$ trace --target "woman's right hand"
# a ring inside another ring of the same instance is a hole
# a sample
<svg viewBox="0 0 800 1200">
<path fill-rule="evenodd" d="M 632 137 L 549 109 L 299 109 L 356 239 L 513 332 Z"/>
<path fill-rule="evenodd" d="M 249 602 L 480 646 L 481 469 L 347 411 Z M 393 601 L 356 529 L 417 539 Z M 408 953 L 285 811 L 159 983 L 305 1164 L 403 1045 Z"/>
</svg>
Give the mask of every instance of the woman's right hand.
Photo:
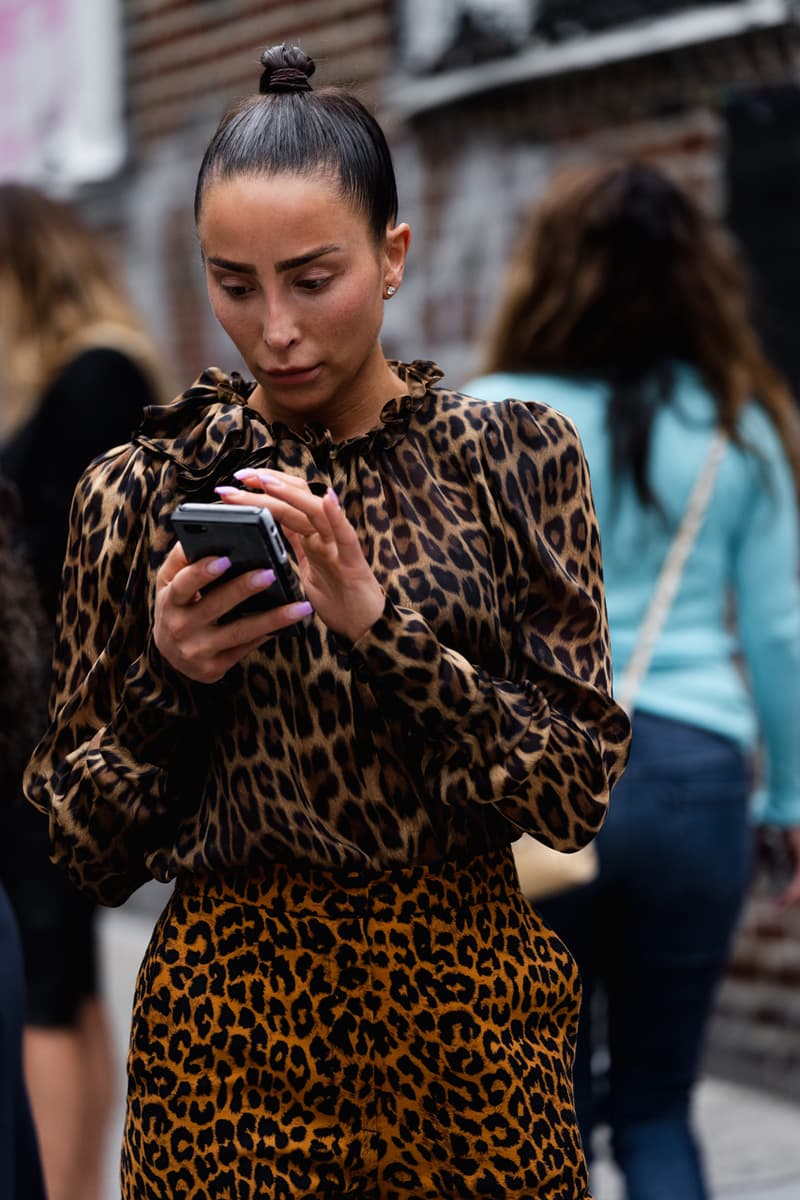
<svg viewBox="0 0 800 1200">
<path fill-rule="evenodd" d="M 201 590 L 223 575 L 230 566 L 230 560 L 223 558 L 206 558 L 190 564 L 178 542 L 167 556 L 157 574 L 154 625 L 154 641 L 161 655 L 173 668 L 194 681 L 206 684 L 216 683 L 235 664 L 259 647 L 268 637 L 308 616 L 312 610 L 309 602 L 301 601 L 218 625 L 219 618 L 253 594 L 266 590 L 275 580 L 272 571 L 252 571 L 220 584 L 204 595 Z"/>
</svg>

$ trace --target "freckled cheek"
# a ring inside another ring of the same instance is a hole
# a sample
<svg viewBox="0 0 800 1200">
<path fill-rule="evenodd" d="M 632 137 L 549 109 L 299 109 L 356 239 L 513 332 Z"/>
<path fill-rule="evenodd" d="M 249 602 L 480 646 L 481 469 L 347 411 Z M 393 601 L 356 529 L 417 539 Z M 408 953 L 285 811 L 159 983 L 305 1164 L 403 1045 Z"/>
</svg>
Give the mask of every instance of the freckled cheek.
<svg viewBox="0 0 800 1200">
<path fill-rule="evenodd" d="M 366 282 L 339 291 L 329 315 L 329 331 L 335 336 L 347 335 L 351 338 L 372 328 L 379 328 L 383 306 L 376 301 L 374 292 Z"/>
<path fill-rule="evenodd" d="M 244 343 L 253 341 L 258 335 L 258 322 L 245 319 L 241 310 L 234 309 L 231 304 L 221 301 L 212 300 L 211 305 L 213 314 L 221 327 L 238 348 Z"/>
<path fill-rule="evenodd" d="M 233 315 L 230 310 L 230 305 L 226 303 L 224 299 L 210 291 L 209 298 L 212 311 L 215 318 L 225 331 L 230 333 L 235 324 L 233 319 Z"/>
</svg>

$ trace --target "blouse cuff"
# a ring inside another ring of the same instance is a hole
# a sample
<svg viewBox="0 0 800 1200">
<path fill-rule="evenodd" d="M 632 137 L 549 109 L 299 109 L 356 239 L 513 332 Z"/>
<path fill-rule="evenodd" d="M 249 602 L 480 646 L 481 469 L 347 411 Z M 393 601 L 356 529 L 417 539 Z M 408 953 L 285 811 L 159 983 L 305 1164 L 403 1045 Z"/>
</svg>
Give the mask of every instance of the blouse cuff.
<svg viewBox="0 0 800 1200">
<path fill-rule="evenodd" d="M 387 596 L 381 617 L 354 643 L 342 643 L 347 649 L 351 669 L 358 680 L 368 685 L 385 708 L 399 710 L 424 728 L 428 737 L 445 736 L 450 728 L 467 720 L 476 705 L 481 706 L 482 700 L 477 669 L 456 652 L 442 647 L 428 624 L 414 611 L 398 607 Z"/>
<path fill-rule="evenodd" d="M 120 703 L 114 718 L 114 729 L 120 745 L 135 753 L 137 757 L 156 763 L 165 761 L 174 745 L 176 723 L 181 723 L 197 718 L 203 709 L 198 690 L 190 680 L 172 668 L 162 656 L 150 633 L 143 653 L 128 669 L 121 691 Z"/>
</svg>

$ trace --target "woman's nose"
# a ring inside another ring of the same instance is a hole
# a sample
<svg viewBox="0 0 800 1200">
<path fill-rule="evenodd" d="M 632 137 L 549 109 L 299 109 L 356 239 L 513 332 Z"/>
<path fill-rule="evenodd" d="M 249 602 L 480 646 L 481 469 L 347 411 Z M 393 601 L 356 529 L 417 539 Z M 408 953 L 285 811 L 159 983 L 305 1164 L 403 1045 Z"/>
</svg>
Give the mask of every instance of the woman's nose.
<svg viewBox="0 0 800 1200">
<path fill-rule="evenodd" d="M 275 350 L 286 349 L 297 340 L 297 329 L 288 305 L 273 302 L 265 305 L 263 320 L 262 337 L 267 346 Z"/>
</svg>

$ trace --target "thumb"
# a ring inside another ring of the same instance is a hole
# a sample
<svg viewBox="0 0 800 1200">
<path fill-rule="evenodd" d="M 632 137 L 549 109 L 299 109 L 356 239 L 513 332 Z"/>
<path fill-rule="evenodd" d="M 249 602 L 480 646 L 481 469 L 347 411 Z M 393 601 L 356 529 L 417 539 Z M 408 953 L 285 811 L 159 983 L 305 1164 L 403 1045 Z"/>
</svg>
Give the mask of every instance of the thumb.
<svg viewBox="0 0 800 1200">
<path fill-rule="evenodd" d="M 188 560 L 180 543 L 177 541 L 164 560 L 157 574 L 156 581 L 156 591 L 161 591 L 173 581 L 178 572 L 188 565 Z"/>
</svg>

